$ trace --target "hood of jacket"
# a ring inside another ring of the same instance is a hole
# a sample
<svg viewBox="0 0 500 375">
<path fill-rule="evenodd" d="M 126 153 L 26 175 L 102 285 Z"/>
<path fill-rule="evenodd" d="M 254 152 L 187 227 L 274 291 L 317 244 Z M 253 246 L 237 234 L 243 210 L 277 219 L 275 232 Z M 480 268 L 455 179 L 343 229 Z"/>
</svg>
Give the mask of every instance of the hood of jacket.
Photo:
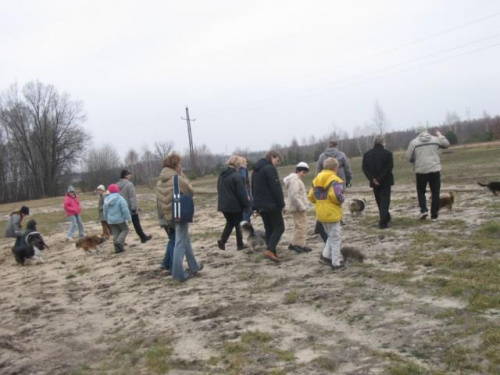
<svg viewBox="0 0 500 375">
<path fill-rule="evenodd" d="M 161 172 L 159 176 L 159 180 L 163 182 L 166 182 L 173 178 L 176 174 L 177 176 L 177 171 L 171 168 L 165 167 L 163 167 Z"/>
<path fill-rule="evenodd" d="M 427 131 L 420 133 L 418 136 L 419 141 L 425 143 L 430 141 L 432 136 Z"/>
<path fill-rule="evenodd" d="M 221 172 L 220 176 L 223 178 L 225 178 L 229 176 L 234 173 L 235 173 L 239 172 L 233 167 L 227 166 L 229 167 L 224 168 Z"/>
<path fill-rule="evenodd" d="M 111 193 L 110 195 L 105 198 L 104 204 L 108 206 L 112 206 L 116 203 L 120 196 L 120 194 L 118 193 Z"/>
<path fill-rule="evenodd" d="M 315 178 L 313 181 L 313 186 L 318 187 L 326 188 L 334 181 L 336 181 L 343 184 L 343 180 L 335 174 L 335 172 L 331 170 L 322 170 Z"/>
<path fill-rule="evenodd" d="M 125 186 L 131 183 L 131 181 L 125 178 L 121 179 L 116 183 L 119 186 L 120 190 L 121 192 Z"/>
<path fill-rule="evenodd" d="M 263 168 L 268 165 L 272 165 L 271 163 L 268 159 L 264 158 L 262 158 L 255 163 L 253 167 L 253 171 L 257 172 Z"/>
</svg>

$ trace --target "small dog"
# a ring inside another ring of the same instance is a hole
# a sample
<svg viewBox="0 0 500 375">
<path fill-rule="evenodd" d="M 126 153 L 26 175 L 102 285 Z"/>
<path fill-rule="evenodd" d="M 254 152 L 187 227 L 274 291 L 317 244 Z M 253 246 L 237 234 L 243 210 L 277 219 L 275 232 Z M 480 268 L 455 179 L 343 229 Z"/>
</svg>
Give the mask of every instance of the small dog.
<svg viewBox="0 0 500 375">
<path fill-rule="evenodd" d="M 341 254 L 345 263 L 347 264 L 350 260 L 353 260 L 363 264 L 365 257 L 365 256 L 360 250 L 354 247 L 350 246 L 345 246 L 341 248 Z"/>
<path fill-rule="evenodd" d="M 448 212 L 451 212 L 454 202 L 456 199 L 456 194 L 453 190 L 448 193 L 450 195 L 441 195 L 439 201 L 439 210 L 443 209 L 444 208 L 448 208 Z"/>
<path fill-rule="evenodd" d="M 78 239 L 74 246 L 77 248 L 81 248 L 88 254 L 90 253 L 91 249 L 96 249 L 97 254 L 100 254 L 100 244 L 102 244 L 105 240 L 106 239 L 98 235 L 88 235 L 79 239 Z"/>
<path fill-rule="evenodd" d="M 494 195 L 498 195 L 498 194 L 500 191 L 500 182 L 496 181 L 498 182 L 490 182 L 486 184 L 484 184 L 480 182 L 478 182 L 479 185 L 483 187 L 488 187 L 488 188 Z"/>
<path fill-rule="evenodd" d="M 243 235 L 246 239 L 246 241 L 252 250 L 252 251 L 261 250 L 265 250 L 266 246 L 266 240 L 265 235 L 262 231 L 258 230 L 254 230 L 254 229 L 251 223 L 246 221 L 240 221 L 240 227 L 242 231 Z"/>
<path fill-rule="evenodd" d="M 24 266 L 26 259 L 36 259 L 40 263 L 44 263 L 41 251 L 50 247 L 44 242 L 43 238 L 40 233 L 36 231 L 36 221 L 33 219 L 27 223 L 27 230 L 25 234 L 24 233 L 26 245 L 20 246 L 15 246 L 11 249 L 17 263 Z"/>
<path fill-rule="evenodd" d="M 352 216 L 355 212 L 358 216 L 365 210 L 366 204 L 366 200 L 363 198 L 353 198 L 349 203 L 349 209 Z"/>
</svg>

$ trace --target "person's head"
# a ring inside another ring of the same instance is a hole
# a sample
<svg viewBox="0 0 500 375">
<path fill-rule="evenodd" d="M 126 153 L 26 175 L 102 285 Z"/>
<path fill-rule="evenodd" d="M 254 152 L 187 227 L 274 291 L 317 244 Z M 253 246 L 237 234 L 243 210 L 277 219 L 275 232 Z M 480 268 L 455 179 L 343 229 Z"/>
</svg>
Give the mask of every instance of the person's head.
<svg viewBox="0 0 500 375">
<path fill-rule="evenodd" d="M 374 146 L 379 145 L 385 147 L 386 145 L 385 137 L 382 135 L 377 135 L 374 139 Z"/>
<path fill-rule="evenodd" d="M 22 206 L 19 212 L 22 216 L 29 216 L 29 207 L 25 206 Z"/>
<path fill-rule="evenodd" d="M 171 169 L 178 170 L 181 166 L 182 157 L 176 152 L 175 151 L 170 153 L 164 158 L 163 163 L 163 167 L 166 167 Z"/>
<path fill-rule="evenodd" d="M 240 157 L 241 161 L 241 166 L 246 167 L 247 167 L 247 159 L 244 157 L 242 156 Z"/>
<path fill-rule="evenodd" d="M 323 165 L 323 169 L 327 170 L 331 170 L 336 172 L 338 171 L 339 163 L 336 159 L 332 157 L 328 157 L 324 162 Z"/>
<path fill-rule="evenodd" d="M 237 169 L 241 166 L 241 162 L 242 158 L 240 156 L 236 155 L 232 155 L 228 160 L 226 163 L 228 166 L 233 167 Z"/>
<path fill-rule="evenodd" d="M 73 186 L 69 185 L 67 191 L 68 195 L 73 196 L 73 197 L 76 196 L 76 192 Z"/>
<path fill-rule="evenodd" d="M 118 185 L 116 184 L 112 184 L 108 186 L 108 190 L 111 194 L 115 193 L 119 193 L 120 189 Z"/>
<path fill-rule="evenodd" d="M 335 139 L 333 139 L 329 141 L 329 147 L 335 147 L 335 149 L 338 145 L 338 141 Z"/>
<path fill-rule="evenodd" d="M 106 190 L 104 185 L 100 184 L 102 185 L 99 185 L 96 189 L 97 192 L 102 195 L 105 191 Z"/>
<path fill-rule="evenodd" d="M 300 178 L 303 178 L 309 171 L 309 167 L 307 163 L 305 162 L 299 162 L 296 166 L 295 172 L 297 173 Z"/>
<path fill-rule="evenodd" d="M 278 151 L 272 150 L 271 150 L 266 153 L 265 158 L 274 166 L 275 166 L 279 165 L 282 161 L 283 159 L 281 155 Z"/>
<path fill-rule="evenodd" d="M 426 132 L 427 132 L 427 127 L 424 125 L 419 125 L 415 127 L 415 132 L 416 134 L 420 134 Z"/>
<path fill-rule="evenodd" d="M 132 177 L 132 172 L 128 171 L 130 170 L 124 169 L 123 169 L 120 174 L 120 178 L 122 179 L 126 178 L 130 180 Z"/>
</svg>

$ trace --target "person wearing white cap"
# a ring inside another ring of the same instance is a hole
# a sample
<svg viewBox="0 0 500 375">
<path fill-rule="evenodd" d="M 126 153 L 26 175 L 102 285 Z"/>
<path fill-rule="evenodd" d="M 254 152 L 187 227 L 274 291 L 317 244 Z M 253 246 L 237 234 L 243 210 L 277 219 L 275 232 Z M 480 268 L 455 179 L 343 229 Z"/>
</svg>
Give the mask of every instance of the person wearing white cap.
<svg viewBox="0 0 500 375">
<path fill-rule="evenodd" d="M 96 190 L 99 195 L 98 206 L 99 215 L 99 219 L 101 223 L 102 229 L 102 237 L 107 240 L 110 236 L 110 229 L 108 224 L 104 216 L 103 209 L 104 198 L 109 195 L 109 191 L 108 193 L 104 185 L 99 185 Z"/>
<path fill-rule="evenodd" d="M 286 193 L 286 204 L 287 210 L 292 214 L 294 225 L 294 231 L 293 238 L 288 248 L 299 253 L 311 251 L 311 248 L 304 246 L 306 245 L 307 225 L 307 219 L 306 212 L 309 205 L 306 188 L 302 180 L 309 171 L 309 165 L 304 162 L 299 162 L 296 166 L 295 172 L 292 173 L 283 179 Z"/>
</svg>

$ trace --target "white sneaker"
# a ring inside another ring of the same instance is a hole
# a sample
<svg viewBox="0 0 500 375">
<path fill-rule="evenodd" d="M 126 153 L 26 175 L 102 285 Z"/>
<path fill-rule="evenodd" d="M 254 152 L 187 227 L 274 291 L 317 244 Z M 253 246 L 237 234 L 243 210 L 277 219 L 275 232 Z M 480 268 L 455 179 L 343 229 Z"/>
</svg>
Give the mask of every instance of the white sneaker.
<svg viewBox="0 0 500 375">
<path fill-rule="evenodd" d="M 426 211 L 425 213 L 421 213 L 419 217 L 419 220 L 425 220 L 427 218 L 428 214 Z"/>
</svg>

